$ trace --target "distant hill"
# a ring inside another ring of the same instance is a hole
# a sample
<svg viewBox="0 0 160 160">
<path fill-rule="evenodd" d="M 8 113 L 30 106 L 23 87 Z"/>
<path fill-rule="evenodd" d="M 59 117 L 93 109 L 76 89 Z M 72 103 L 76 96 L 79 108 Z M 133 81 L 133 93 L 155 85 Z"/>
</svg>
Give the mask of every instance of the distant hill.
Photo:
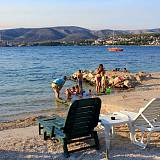
<svg viewBox="0 0 160 160">
<path fill-rule="evenodd" d="M 112 35 L 113 34 L 113 30 L 108 29 L 102 30 L 90 30 L 85 28 L 73 26 L 59 26 L 61 27 L 57 27 L 39 28 L 22 28 L 12 29 L 0 30 L 1 39 L 4 40 L 18 42 L 33 42 L 52 41 L 60 41 L 60 42 L 64 41 L 68 42 L 73 41 L 77 41 L 93 39 L 101 38 Z M 136 30 L 114 30 L 114 33 L 117 34 L 131 34 L 150 33 L 160 33 L 160 28 L 158 28 L 156 29 Z"/>
</svg>

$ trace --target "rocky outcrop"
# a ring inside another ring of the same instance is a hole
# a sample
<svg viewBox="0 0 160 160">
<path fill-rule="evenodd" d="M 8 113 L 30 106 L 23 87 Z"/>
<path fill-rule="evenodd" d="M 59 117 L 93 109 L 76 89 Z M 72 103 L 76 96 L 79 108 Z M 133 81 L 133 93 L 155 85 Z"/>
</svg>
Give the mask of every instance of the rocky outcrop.
<svg viewBox="0 0 160 160">
<path fill-rule="evenodd" d="M 151 76 L 150 74 L 143 72 L 135 73 L 135 74 L 127 72 L 117 71 L 106 71 L 105 74 L 107 78 L 108 82 L 108 85 L 112 87 L 119 88 L 134 88 L 136 85 L 141 84 L 142 81 L 148 79 L 146 78 L 150 78 Z M 84 70 L 83 72 L 82 70 L 83 76 L 83 80 L 91 85 L 95 85 L 95 76 L 96 76 L 95 72 L 86 70 Z M 77 71 L 70 76 L 71 81 L 72 80 L 76 80 L 77 78 L 76 79 Z"/>
</svg>

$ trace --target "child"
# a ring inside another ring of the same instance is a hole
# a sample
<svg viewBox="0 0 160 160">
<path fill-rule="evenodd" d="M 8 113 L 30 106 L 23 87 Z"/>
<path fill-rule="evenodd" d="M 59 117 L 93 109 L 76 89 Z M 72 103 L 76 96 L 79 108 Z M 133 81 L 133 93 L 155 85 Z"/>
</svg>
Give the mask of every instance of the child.
<svg viewBox="0 0 160 160">
<path fill-rule="evenodd" d="M 66 92 L 65 92 L 67 100 L 71 100 L 72 98 L 72 94 L 70 89 L 66 89 Z"/>
<path fill-rule="evenodd" d="M 76 90 L 75 86 L 73 86 L 71 91 L 74 96 L 76 94 Z"/>
<path fill-rule="evenodd" d="M 92 96 L 92 93 L 90 88 L 88 94 L 90 96 Z"/>
<path fill-rule="evenodd" d="M 80 90 L 78 85 L 76 85 L 75 90 L 77 95 L 80 94 Z"/>
</svg>

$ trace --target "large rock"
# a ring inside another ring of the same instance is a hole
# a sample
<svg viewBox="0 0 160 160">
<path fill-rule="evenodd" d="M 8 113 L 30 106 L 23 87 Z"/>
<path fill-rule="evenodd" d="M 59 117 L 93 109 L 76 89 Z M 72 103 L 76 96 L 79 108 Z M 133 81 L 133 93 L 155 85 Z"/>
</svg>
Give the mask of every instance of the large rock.
<svg viewBox="0 0 160 160">
<path fill-rule="evenodd" d="M 149 74 L 144 72 L 140 72 L 136 74 L 136 80 L 139 82 L 141 82 L 146 79 L 151 77 L 151 74 Z"/>
<path fill-rule="evenodd" d="M 110 71 L 106 71 L 106 75 L 108 78 L 109 86 L 113 87 L 122 88 L 133 88 L 147 78 L 148 78 L 152 75 L 142 72 L 140 72 L 135 74 L 127 72 L 118 72 Z M 83 72 L 82 70 L 83 76 L 83 80 L 91 85 L 95 85 L 95 77 L 96 75 L 94 71 L 92 71 L 84 70 Z M 78 71 L 74 73 L 70 77 L 71 80 L 75 80 L 77 79 L 76 76 L 78 72 Z"/>
<path fill-rule="evenodd" d="M 134 81 L 129 80 L 125 80 L 124 82 L 124 86 L 127 88 L 134 88 L 136 86 L 136 82 Z"/>
</svg>

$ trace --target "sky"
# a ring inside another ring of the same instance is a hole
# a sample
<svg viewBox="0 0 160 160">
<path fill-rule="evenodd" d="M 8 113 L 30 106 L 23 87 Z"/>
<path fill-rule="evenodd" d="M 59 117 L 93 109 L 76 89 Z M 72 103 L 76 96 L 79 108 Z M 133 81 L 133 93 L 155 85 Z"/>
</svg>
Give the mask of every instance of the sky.
<svg viewBox="0 0 160 160">
<path fill-rule="evenodd" d="M 17 28 L 36 28 L 43 27 L 66 26 L 77 26 L 86 28 L 94 30 L 105 29 L 126 29 L 130 30 L 135 29 L 147 29 L 160 28 L 160 0 L 0 0 L 0 29 Z"/>
</svg>

